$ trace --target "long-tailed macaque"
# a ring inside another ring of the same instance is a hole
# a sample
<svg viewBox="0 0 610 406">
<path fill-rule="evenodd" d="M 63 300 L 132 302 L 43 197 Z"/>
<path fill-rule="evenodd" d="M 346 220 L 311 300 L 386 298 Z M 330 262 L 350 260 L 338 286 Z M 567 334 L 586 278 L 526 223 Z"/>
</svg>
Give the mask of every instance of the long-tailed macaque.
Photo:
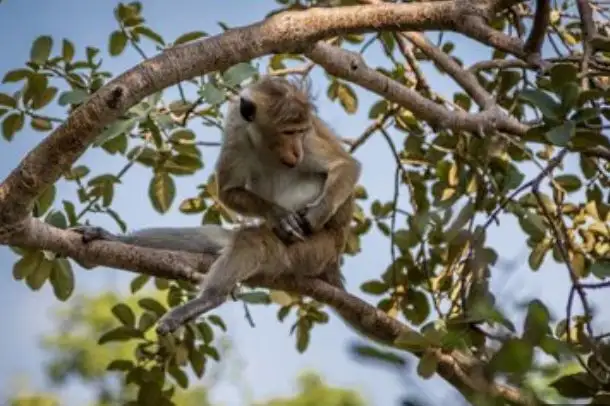
<svg viewBox="0 0 610 406">
<path fill-rule="evenodd" d="M 167 313 L 158 323 L 158 334 L 168 334 L 186 322 L 222 304 L 238 283 L 255 275 L 277 276 L 294 272 L 294 277 L 319 277 L 338 287 L 344 288 L 339 263 L 345 245 L 354 205 L 353 191 L 361 173 L 361 165 L 344 149 L 336 136 L 316 115 L 308 92 L 283 78 L 264 76 L 244 89 L 229 102 L 224 128 L 223 140 L 216 169 L 220 200 L 229 208 L 242 215 L 265 220 L 258 226 L 244 226 L 232 231 L 213 225 L 188 229 L 148 229 L 129 236 L 115 236 L 98 227 L 81 227 L 75 230 L 83 234 L 83 240 L 110 239 L 141 246 L 197 252 L 220 253 L 204 279 L 199 296 Z"/>
</svg>

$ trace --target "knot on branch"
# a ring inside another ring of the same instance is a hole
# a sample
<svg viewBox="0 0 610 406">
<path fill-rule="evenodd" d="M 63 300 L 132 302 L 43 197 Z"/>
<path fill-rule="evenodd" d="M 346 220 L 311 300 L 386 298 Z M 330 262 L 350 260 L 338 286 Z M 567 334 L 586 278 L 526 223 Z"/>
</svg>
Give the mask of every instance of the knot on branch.
<svg viewBox="0 0 610 406">
<path fill-rule="evenodd" d="M 108 96 L 106 100 L 106 104 L 109 108 L 114 109 L 118 108 L 119 104 L 125 93 L 124 88 L 121 86 L 115 86 L 111 91 Z"/>
</svg>

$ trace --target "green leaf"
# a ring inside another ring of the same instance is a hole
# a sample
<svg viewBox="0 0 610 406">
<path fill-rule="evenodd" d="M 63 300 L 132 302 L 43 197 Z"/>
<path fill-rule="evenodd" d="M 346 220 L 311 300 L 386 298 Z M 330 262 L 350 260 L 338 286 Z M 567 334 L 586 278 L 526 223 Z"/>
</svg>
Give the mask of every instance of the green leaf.
<svg viewBox="0 0 610 406">
<path fill-rule="evenodd" d="M 208 320 L 213 324 L 219 327 L 224 331 L 228 330 L 223 320 L 218 316 L 214 315 L 210 315 L 209 317 L 208 315 Z"/>
<path fill-rule="evenodd" d="M 469 96 L 463 92 L 459 92 L 454 94 L 453 99 L 455 104 L 461 107 L 466 111 L 469 111 L 471 107 L 472 102 Z"/>
<path fill-rule="evenodd" d="M 182 201 L 178 209 L 183 213 L 187 214 L 200 213 L 204 211 L 207 207 L 205 200 L 200 197 L 195 198 L 188 198 Z"/>
<path fill-rule="evenodd" d="M 159 302 L 156 300 L 152 298 L 143 298 L 138 301 L 138 303 L 140 307 L 146 310 L 148 310 L 154 313 L 159 317 L 163 316 L 166 312 L 166 308 Z"/>
<path fill-rule="evenodd" d="M 202 89 L 199 93 L 208 104 L 213 105 L 217 105 L 223 102 L 226 97 L 224 92 L 223 92 L 214 85 L 210 83 L 205 83 Z"/>
<path fill-rule="evenodd" d="M 188 386 L 188 377 L 185 372 L 180 369 L 180 368 L 174 365 L 173 365 L 169 367 L 168 367 L 167 371 L 181 388 L 186 389 Z M 150 404 L 158 404 L 156 403 L 147 403 Z"/>
<path fill-rule="evenodd" d="M 413 330 L 406 330 L 398 336 L 394 343 L 400 348 L 412 351 L 420 351 L 426 349 L 430 344 L 424 336 Z"/>
<path fill-rule="evenodd" d="M 564 189 L 568 192 L 572 192 L 576 191 L 580 189 L 582 185 L 580 178 L 574 175 L 568 175 L 560 175 L 555 177 L 554 180 Z"/>
<path fill-rule="evenodd" d="M 144 26 L 141 25 L 141 26 L 134 27 L 133 32 L 144 36 L 159 44 L 164 45 L 165 43 L 162 37 L 157 33 L 148 27 Z"/>
<path fill-rule="evenodd" d="M 193 370 L 198 378 L 202 378 L 203 374 L 204 374 L 206 361 L 205 357 L 199 351 L 193 350 L 189 352 L 189 359 Z"/>
<path fill-rule="evenodd" d="M 550 318 L 549 312 L 545 305 L 540 300 L 532 300 L 528 306 L 528 312 L 524 324 L 524 335 L 522 337 L 534 345 L 538 345 L 544 336 L 551 333 L 549 326 Z"/>
<path fill-rule="evenodd" d="M 402 308 L 403 313 L 408 320 L 415 325 L 419 325 L 426 320 L 430 313 L 430 305 L 428 299 L 424 293 L 420 291 L 410 290 L 407 293 L 407 300 L 403 301 Z"/>
<path fill-rule="evenodd" d="M 144 311 L 146 312 L 143 312 L 139 319 L 137 329 L 143 332 L 144 332 L 148 331 L 155 323 L 158 319 L 158 318 L 154 313 L 149 311 Z"/>
<path fill-rule="evenodd" d="M 353 344 L 350 349 L 353 354 L 360 358 L 369 359 L 386 363 L 393 366 L 401 367 L 406 365 L 406 360 L 402 357 L 392 352 L 388 351 L 384 351 L 380 349 L 364 344 Z"/>
<path fill-rule="evenodd" d="M 574 64 L 566 63 L 557 63 L 552 66 L 549 72 L 550 74 L 552 87 L 556 90 L 561 89 L 566 83 L 573 82 L 577 82 L 578 70 Z"/>
<path fill-rule="evenodd" d="M 162 214 L 168 211 L 175 197 L 176 190 L 173 178 L 167 172 L 158 172 L 153 177 L 149 185 L 149 197 L 154 209 L 158 212 Z"/>
<path fill-rule="evenodd" d="M 67 62 L 69 62 L 73 59 L 75 52 L 74 45 L 67 39 L 63 39 L 62 44 L 62 59 Z"/>
<path fill-rule="evenodd" d="M 6 106 L 12 108 L 16 108 L 17 106 L 17 101 L 12 97 L 7 94 L 3 93 L 0 93 L 0 105 L 2 106 Z"/>
<path fill-rule="evenodd" d="M 302 318 L 298 324 L 296 331 L 297 335 L 297 340 L 296 345 L 298 353 L 303 353 L 308 347 L 310 340 L 310 331 L 311 331 L 310 327 L 303 322 L 301 322 Z"/>
<path fill-rule="evenodd" d="M 29 76 L 34 73 L 30 70 L 28 69 L 15 69 L 17 70 L 8 71 L 5 75 L 3 79 L 3 83 L 12 83 L 20 81 L 25 79 L 29 77 Z"/>
<path fill-rule="evenodd" d="M 133 327 L 135 326 L 135 315 L 129 306 L 123 303 L 119 303 L 112 307 L 111 311 L 114 315 L 124 326 Z"/>
<path fill-rule="evenodd" d="M 470 221 L 475 214 L 475 207 L 471 199 L 462 208 L 449 228 L 445 231 L 445 238 L 447 242 L 451 242 L 465 227 Z"/>
<path fill-rule="evenodd" d="M 51 210 L 46 216 L 44 220 L 46 223 L 54 226 L 61 229 L 66 229 L 67 227 L 67 221 L 64 215 L 61 211 L 55 210 Z"/>
<path fill-rule="evenodd" d="M 599 259 L 594 263 L 590 266 L 590 272 L 594 274 L 598 278 L 602 279 L 610 277 L 610 259 Z"/>
<path fill-rule="evenodd" d="M 234 86 L 240 84 L 247 79 L 258 73 L 258 71 L 248 63 L 243 62 L 233 66 L 228 69 L 223 74 L 223 79 L 228 85 Z"/>
<path fill-rule="evenodd" d="M 48 60 L 50 55 L 53 44 L 53 39 L 49 36 L 39 36 L 33 43 L 30 52 L 30 60 L 37 63 L 42 64 Z"/>
<path fill-rule="evenodd" d="M 75 90 L 68 91 L 61 93 L 58 99 L 58 104 L 61 106 L 66 106 L 70 104 L 79 104 L 85 101 L 90 95 L 84 90 L 80 89 L 73 89 Z"/>
<path fill-rule="evenodd" d="M 127 43 L 127 37 L 123 31 L 115 30 L 110 34 L 109 39 L 109 46 L 108 44 L 109 51 L 110 56 L 117 56 L 121 54 L 125 48 Z"/>
<path fill-rule="evenodd" d="M 209 35 L 205 32 L 201 31 L 192 31 L 194 32 L 189 32 L 181 35 L 174 41 L 174 45 L 176 45 L 191 41 L 200 38 L 208 36 Z"/>
<path fill-rule="evenodd" d="M 110 362 L 106 368 L 106 370 L 111 371 L 121 371 L 126 372 L 132 370 L 135 366 L 133 362 L 129 360 L 114 360 Z"/>
<path fill-rule="evenodd" d="M 12 113 L 5 117 L 2 123 L 2 130 L 3 136 L 6 140 L 10 141 L 16 133 L 22 129 L 24 124 L 24 115 L 21 113 Z"/>
<path fill-rule="evenodd" d="M 21 280 L 25 278 L 36 270 L 39 266 L 44 257 L 43 253 L 40 251 L 36 251 L 34 252 L 28 252 L 18 261 L 13 265 L 13 276 L 15 280 Z"/>
<path fill-rule="evenodd" d="M 371 280 L 362 284 L 360 288 L 363 292 L 375 295 L 380 295 L 386 292 L 390 288 L 385 282 L 376 280 Z"/>
<path fill-rule="evenodd" d="M 42 259 L 37 268 L 32 272 L 27 275 L 26 280 L 27 285 L 33 290 L 36 291 L 40 289 L 43 285 L 50 275 L 53 267 L 53 261 Z"/>
<path fill-rule="evenodd" d="M 337 89 L 337 96 L 341 105 L 345 111 L 349 114 L 353 114 L 357 111 L 358 105 L 358 101 L 357 96 L 353 89 L 350 85 L 344 83 L 340 83 Z"/>
<path fill-rule="evenodd" d="M 553 120 L 560 120 L 559 112 L 560 105 L 549 95 L 543 91 L 538 89 L 525 89 L 519 93 L 519 98 L 530 103 L 536 107 L 538 107 L 544 117 Z"/>
<path fill-rule="evenodd" d="M 38 217 L 46 213 L 53 203 L 55 199 L 56 194 L 56 190 L 55 185 L 52 184 L 43 191 L 36 201 L 35 207 L 35 211 L 34 216 Z"/>
<path fill-rule="evenodd" d="M 417 367 L 417 371 L 418 375 L 425 379 L 432 377 L 436 371 L 438 364 L 438 360 L 432 353 L 428 352 L 421 357 Z"/>
<path fill-rule="evenodd" d="M 563 376 L 551 383 L 550 386 L 556 389 L 560 395 L 569 398 L 587 398 L 593 396 L 597 391 L 597 383 L 593 377 L 586 372 L 579 372 L 574 374 Z"/>
<path fill-rule="evenodd" d="M 209 324 L 204 321 L 197 323 L 197 328 L 199 332 L 204 343 L 208 344 L 212 342 L 214 337 L 214 332 L 210 326 Z"/>
<path fill-rule="evenodd" d="M 49 280 L 53 288 L 54 293 L 57 299 L 61 301 L 66 301 L 73 293 L 75 285 L 74 274 L 70 262 L 64 258 L 58 258 L 53 261 L 53 265 Z"/>
<path fill-rule="evenodd" d="M 143 333 L 136 329 L 131 327 L 125 326 L 120 326 L 116 328 L 105 333 L 99 338 L 98 343 L 101 345 L 109 342 L 116 341 L 126 341 L 131 339 L 142 338 L 144 337 Z"/>
<path fill-rule="evenodd" d="M 574 135 L 576 127 L 574 121 L 565 121 L 563 124 L 553 128 L 546 133 L 545 134 L 545 138 L 554 145 L 563 147 L 567 145 Z"/>
<path fill-rule="evenodd" d="M 550 248 L 549 242 L 545 240 L 538 242 L 531 252 L 528 260 L 530 267 L 534 270 L 538 270 L 544 260 L 544 259 Z"/>
<path fill-rule="evenodd" d="M 58 91 L 58 88 L 50 86 L 45 89 L 32 100 L 31 106 L 34 110 L 38 110 L 44 107 L 50 103 L 56 95 Z"/>
<path fill-rule="evenodd" d="M 270 304 L 271 300 L 267 292 L 258 291 L 256 292 L 250 292 L 240 293 L 237 298 L 247 303 L 252 304 Z"/>
<path fill-rule="evenodd" d="M 532 345 L 522 339 L 515 338 L 511 338 L 504 342 L 500 349 L 493 355 L 490 361 L 490 364 L 495 371 L 518 374 L 524 374 L 531 368 L 533 359 L 533 349 Z"/>
<path fill-rule="evenodd" d="M 150 276 L 146 275 L 140 275 L 136 277 L 135 277 L 130 284 L 130 287 L 131 293 L 135 293 L 141 289 L 150 279 Z"/>
</svg>

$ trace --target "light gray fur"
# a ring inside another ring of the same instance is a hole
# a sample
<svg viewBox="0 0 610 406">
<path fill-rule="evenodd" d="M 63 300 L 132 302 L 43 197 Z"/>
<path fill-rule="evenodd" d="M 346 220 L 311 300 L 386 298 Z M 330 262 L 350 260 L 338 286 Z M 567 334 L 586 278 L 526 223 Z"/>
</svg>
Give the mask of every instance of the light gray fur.
<svg viewBox="0 0 610 406">
<path fill-rule="evenodd" d="M 138 246 L 150 248 L 184 251 L 195 253 L 199 253 L 216 254 L 229 243 L 233 231 L 217 225 L 204 225 L 197 227 L 167 227 L 147 228 L 135 231 L 127 235 L 116 236 L 116 239 L 121 242 Z"/>
</svg>

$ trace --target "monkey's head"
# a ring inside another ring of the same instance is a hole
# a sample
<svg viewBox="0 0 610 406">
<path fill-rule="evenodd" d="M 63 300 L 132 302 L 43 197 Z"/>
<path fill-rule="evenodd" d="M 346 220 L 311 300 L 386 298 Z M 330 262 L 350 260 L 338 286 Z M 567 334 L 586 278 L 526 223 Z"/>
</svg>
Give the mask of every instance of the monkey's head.
<svg viewBox="0 0 610 406">
<path fill-rule="evenodd" d="M 244 89 L 239 96 L 239 111 L 241 116 L 248 124 L 255 145 L 269 150 L 273 156 L 278 157 L 281 163 L 289 167 L 295 167 L 300 163 L 303 157 L 303 145 L 305 138 L 313 129 L 312 116 L 313 107 L 308 93 L 300 87 L 281 77 L 264 76 Z"/>
</svg>

